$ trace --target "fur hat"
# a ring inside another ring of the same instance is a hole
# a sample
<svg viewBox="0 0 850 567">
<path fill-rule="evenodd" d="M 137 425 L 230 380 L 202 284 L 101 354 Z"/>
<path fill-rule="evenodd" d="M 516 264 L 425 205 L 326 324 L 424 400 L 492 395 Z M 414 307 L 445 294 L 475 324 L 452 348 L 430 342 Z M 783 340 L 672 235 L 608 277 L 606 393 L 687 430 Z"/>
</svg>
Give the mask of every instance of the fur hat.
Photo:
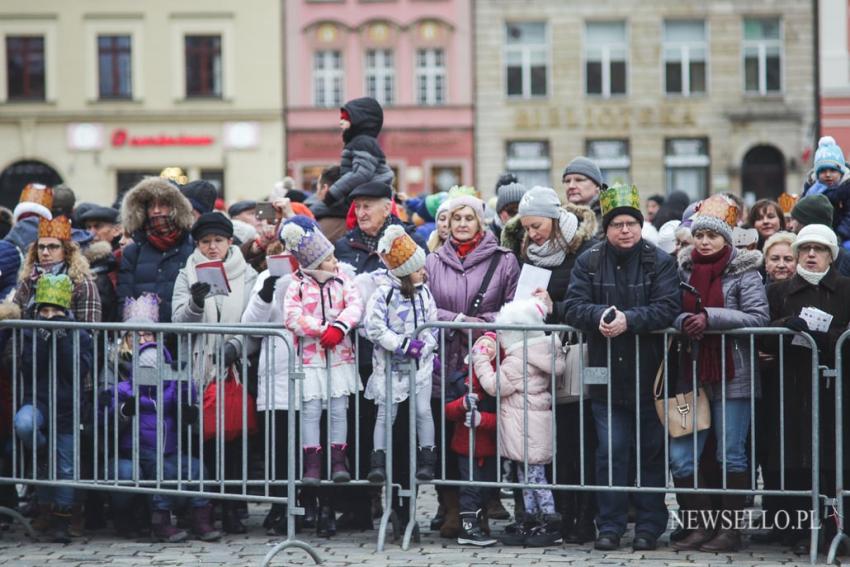
<svg viewBox="0 0 850 567">
<path fill-rule="evenodd" d="M 833 261 L 837 258 L 839 251 L 837 239 L 835 233 L 830 226 L 819 224 L 806 225 L 797 235 L 797 237 L 792 246 L 793 253 L 797 256 L 799 247 L 804 244 L 809 243 L 819 244 L 829 248 Z"/>
<path fill-rule="evenodd" d="M 53 193 L 52 188 L 39 183 L 30 183 L 25 186 L 20 196 L 19 201 L 14 210 L 13 215 L 13 220 L 16 224 L 21 216 L 27 213 L 33 213 L 49 220 L 52 219 Z"/>
<path fill-rule="evenodd" d="M 323 234 L 314 221 L 306 217 L 296 215 L 284 223 L 281 228 L 279 237 L 289 251 L 295 256 L 302 268 L 307 269 L 315 269 L 329 256 L 334 253 L 334 246 Z"/>
<path fill-rule="evenodd" d="M 64 274 L 55 275 L 49 274 L 43 274 L 38 280 L 36 285 L 34 302 L 36 306 L 47 304 L 57 306 L 67 310 L 71 305 L 74 286 L 69 277 Z"/>
<path fill-rule="evenodd" d="M 379 241 L 377 249 L 387 267 L 393 275 L 399 278 L 407 276 L 421 269 L 425 264 L 425 253 L 407 233 L 402 225 L 394 224 L 387 227 Z"/>
<path fill-rule="evenodd" d="M 529 298 L 511 301 L 502 307 L 495 319 L 495 323 L 501 326 L 505 325 L 539 326 L 544 325 L 546 314 L 546 309 L 543 303 L 535 298 Z M 515 330 L 504 330 L 499 333 L 501 343 L 505 347 L 522 342 L 525 334 L 529 339 L 545 335 L 544 330 L 531 330 L 526 332 Z"/>
<path fill-rule="evenodd" d="M 149 292 L 144 292 L 136 299 L 129 297 L 125 299 L 122 316 L 124 322 L 143 323 L 157 323 L 159 320 L 159 307 L 160 301 L 156 294 Z"/>
<path fill-rule="evenodd" d="M 38 229 L 38 238 L 55 238 L 61 241 L 70 241 L 72 234 L 72 223 L 66 216 L 59 216 L 51 220 L 44 218 L 40 218 Z"/>
<path fill-rule="evenodd" d="M 820 138 L 817 149 L 815 153 L 814 162 L 815 175 L 817 176 L 822 170 L 829 169 L 837 170 L 843 174 L 846 170 L 844 156 L 841 148 L 837 144 L 834 138 L 830 136 L 825 136 Z"/>
</svg>

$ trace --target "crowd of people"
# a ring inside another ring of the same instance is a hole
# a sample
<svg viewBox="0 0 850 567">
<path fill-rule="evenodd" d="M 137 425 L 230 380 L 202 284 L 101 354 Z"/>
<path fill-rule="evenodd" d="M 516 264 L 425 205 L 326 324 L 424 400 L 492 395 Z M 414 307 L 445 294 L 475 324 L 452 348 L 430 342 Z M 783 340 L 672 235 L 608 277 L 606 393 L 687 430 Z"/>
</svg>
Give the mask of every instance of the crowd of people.
<svg viewBox="0 0 850 567">
<path fill-rule="evenodd" d="M 501 176 L 489 202 L 469 185 L 415 199 L 398 195 L 377 138 L 384 120 L 378 103 L 365 97 L 345 104 L 339 117 L 345 145 L 340 165 L 325 169 L 312 192 L 297 190 L 290 178 L 275 186 L 266 201 L 240 201 L 225 208 L 211 182 L 149 177 L 140 181 L 113 207 L 77 202 L 71 187 L 27 184 L 0 244 L 0 318 L 97 322 L 245 324 L 276 324 L 290 333 L 301 372 L 295 408 L 289 408 L 288 352 L 280 338 L 210 335 L 193 343 L 191 381 L 167 381 L 161 388 L 133 384 L 134 373 L 177 357 L 153 333 L 140 332 L 135 345 L 128 334 L 107 354 L 110 364 L 93 359 L 89 332 L 73 349 L 70 339 L 27 329 L 21 342 L 3 339 L 4 357 L 21 356 L 18 377 L 3 363 L 2 437 L 40 455 L 55 446 L 58 479 L 74 477 L 73 402 L 97 395 L 98 411 L 139 425 L 121 429 L 116 469 L 120 479 L 155 477 L 160 461 L 166 478 L 197 479 L 207 464 L 193 454 L 176 455 L 180 424 L 196 420 L 200 395 L 225 372 L 240 374 L 262 415 L 252 438 L 301 439 L 299 500 L 308 512 L 299 525 L 330 537 L 339 529 L 371 529 L 392 442 L 394 479 L 407 479 L 407 452 L 416 451 L 416 478 L 497 481 L 505 474 L 523 484 L 544 486 L 516 492 L 515 517 L 502 534 L 491 534 L 489 519 L 508 519 L 497 491 L 472 485 L 438 486 L 439 508 L 430 527 L 462 544 L 547 546 L 593 541 L 598 550 L 618 549 L 634 504 L 634 550 L 654 550 L 669 523 L 663 493 L 609 491 L 549 491 L 546 483 L 630 486 L 664 487 L 669 473 L 678 488 L 711 487 L 752 490 L 756 470 L 768 489 L 812 489 L 811 436 L 820 434 L 822 490 L 834 486 L 835 422 L 829 381 L 822 382 L 818 432 L 812 431 L 812 346 L 791 337 L 721 336 L 710 332 L 755 327 L 780 327 L 812 335 L 821 365 L 834 366 L 836 341 L 850 323 L 848 239 L 848 167 L 835 141 L 823 138 L 801 198 L 786 194 L 746 206 L 735 194 L 715 194 L 694 203 L 679 192 L 642 201 L 635 186 L 607 184 L 594 161 L 578 156 L 563 169 L 561 189 L 523 186 L 510 172 Z M 33 499 L 37 525 L 62 542 L 104 519 L 104 503 L 66 487 L 39 488 Z M 687 392 L 696 383 L 710 400 L 711 425 L 690 436 L 671 438 L 665 463 L 665 429 L 655 410 L 653 381 L 668 360 L 668 388 Z M 148 529 L 159 541 L 183 541 L 189 533 L 172 521 L 180 502 L 159 494 L 146 503 L 149 515 L 140 519 L 127 492 L 108 497 L 114 528 L 128 538 Z M 198 495 L 184 512 L 193 535 L 209 542 L 226 533 L 244 533 L 243 506 L 234 499 L 216 502 Z M 743 545 L 739 529 L 701 524 L 671 534 L 673 549 L 733 553 Z M 561 375 L 577 374 L 566 350 L 585 348 L 585 366 L 609 367 L 608 384 L 588 386 L 586 397 L 551 388 Z M 680 510 L 743 510 L 747 496 L 734 492 L 715 498 L 693 491 L 677 495 Z M 226 440 L 224 469 L 204 478 L 241 479 L 243 460 L 264 457 L 242 454 L 242 436 Z M 758 537 L 808 553 L 809 526 L 776 528 Z M 550 271 L 549 284 L 515 298 L 521 272 L 526 265 Z M 528 326 L 529 331 L 419 330 L 435 322 Z M 200 281 L 198 265 L 219 261 L 230 292 L 213 295 L 210 282 Z M 764 497 L 766 516 L 810 508 L 806 498 Z M 286 533 L 286 508 L 273 504 L 263 524 L 270 534 Z M 333 497 L 354 476 L 378 487 Z M 581 332 L 554 337 L 537 328 L 544 324 L 567 324 Z M 269 258 L 292 258 L 291 274 L 272 274 Z M 91 367 L 119 369 L 105 384 L 93 384 Z M 273 452 L 278 478 L 286 478 L 286 450 Z M 830 315 L 825 329 L 810 322 L 811 308 Z M 408 447 L 408 412 L 414 412 L 416 448 Z M 651 333 L 671 327 L 682 332 L 673 342 Z M 286 415 L 298 410 L 298 434 L 288 431 Z M 20 380 L 19 399 L 10 400 L 12 380 Z M 782 444 L 776 439 L 781 414 L 786 424 Z M 50 398 L 49 377 L 63 396 Z M 406 519 L 406 498 L 393 503 Z M 385 434 L 387 421 L 395 423 L 392 439 Z M 514 466 L 498 471 L 497 458 Z M 59 360 L 49 373 L 51 352 Z"/>
</svg>

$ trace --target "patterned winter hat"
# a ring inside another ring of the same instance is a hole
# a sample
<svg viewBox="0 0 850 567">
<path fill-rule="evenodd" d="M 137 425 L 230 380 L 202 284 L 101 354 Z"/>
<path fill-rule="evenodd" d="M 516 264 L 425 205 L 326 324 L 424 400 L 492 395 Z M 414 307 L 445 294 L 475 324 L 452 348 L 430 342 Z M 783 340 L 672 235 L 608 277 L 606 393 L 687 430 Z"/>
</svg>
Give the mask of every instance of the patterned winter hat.
<svg viewBox="0 0 850 567">
<path fill-rule="evenodd" d="M 34 213 L 46 219 L 52 219 L 53 193 L 52 188 L 39 183 L 30 183 L 24 187 L 19 199 L 19 202 L 15 208 L 13 215 L 13 221 L 17 222 L 21 216 L 27 213 Z"/>
<path fill-rule="evenodd" d="M 159 320 L 159 299 L 156 294 L 148 292 L 144 292 L 136 299 L 128 297 L 125 301 L 123 311 L 123 321 L 137 323 L 157 323 Z"/>
<path fill-rule="evenodd" d="M 734 202 L 724 195 L 716 194 L 702 201 L 698 207 L 692 221 L 691 231 L 694 235 L 700 230 L 709 230 L 721 235 L 730 244 L 734 243 L 732 229 L 737 225 L 738 215 L 738 209 Z"/>
<path fill-rule="evenodd" d="M 387 267 L 393 275 L 400 278 L 411 274 L 425 266 L 425 253 L 407 233 L 401 225 L 395 224 L 387 227 L 378 244 L 377 250 Z"/>
<path fill-rule="evenodd" d="M 603 218 L 603 230 L 607 230 L 609 224 L 614 217 L 623 214 L 627 214 L 634 217 L 642 224 L 644 219 L 641 210 L 641 205 L 639 193 L 636 186 L 617 183 L 603 191 L 600 195 L 599 201 Z"/>
<path fill-rule="evenodd" d="M 815 176 L 825 169 L 833 169 L 843 173 L 846 171 L 844 156 L 841 148 L 837 144 L 834 138 L 830 136 L 825 136 L 820 138 L 814 159 Z"/>
<path fill-rule="evenodd" d="M 64 274 L 56 275 L 48 274 L 44 274 L 37 281 L 34 301 L 36 305 L 41 305 L 45 304 L 54 305 L 65 309 L 69 309 L 72 301 L 73 288 L 73 284 L 68 276 Z"/>
<path fill-rule="evenodd" d="M 329 256 L 334 252 L 334 246 L 322 233 L 315 222 L 306 217 L 296 215 L 282 225 L 279 237 L 288 250 L 295 256 L 302 268 L 307 269 L 315 269 Z"/>
<path fill-rule="evenodd" d="M 71 240 L 72 228 L 72 223 L 66 216 L 62 215 L 50 220 L 42 217 L 39 222 L 38 233 L 38 238 L 55 238 L 61 241 L 67 241 Z"/>
</svg>

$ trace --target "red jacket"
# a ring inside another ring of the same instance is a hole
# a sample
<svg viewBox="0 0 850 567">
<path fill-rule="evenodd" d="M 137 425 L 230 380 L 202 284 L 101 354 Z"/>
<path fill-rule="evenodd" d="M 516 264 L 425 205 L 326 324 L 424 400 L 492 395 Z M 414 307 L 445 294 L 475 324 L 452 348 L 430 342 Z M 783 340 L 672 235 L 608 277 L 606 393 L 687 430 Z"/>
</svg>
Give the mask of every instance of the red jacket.
<svg viewBox="0 0 850 567">
<path fill-rule="evenodd" d="M 464 397 L 462 396 L 456 400 L 446 403 L 445 410 L 446 419 L 455 423 L 454 431 L 450 445 L 451 449 L 457 454 L 463 456 L 469 456 L 470 444 L 469 428 L 464 425 L 466 410 L 463 404 Z M 473 432 L 475 440 L 475 452 L 474 457 L 479 458 L 491 457 L 496 455 L 496 447 L 497 415 L 493 412 L 481 411 L 481 423 Z M 490 397 L 482 388 L 474 372 L 472 372 L 472 391 L 478 395 L 480 401 Z"/>
</svg>

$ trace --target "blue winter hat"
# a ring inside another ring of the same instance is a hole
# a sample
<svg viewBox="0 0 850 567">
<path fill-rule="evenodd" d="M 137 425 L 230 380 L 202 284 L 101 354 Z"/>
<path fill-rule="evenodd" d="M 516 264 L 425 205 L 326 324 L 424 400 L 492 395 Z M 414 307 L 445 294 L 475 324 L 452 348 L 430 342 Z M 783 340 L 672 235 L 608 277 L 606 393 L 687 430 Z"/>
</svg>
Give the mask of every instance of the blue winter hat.
<svg viewBox="0 0 850 567">
<path fill-rule="evenodd" d="M 820 138 L 814 159 L 815 175 L 817 176 L 823 169 L 831 169 L 836 170 L 842 173 L 846 172 L 844 156 L 840 146 L 839 147 L 832 136 L 825 136 Z"/>
</svg>

